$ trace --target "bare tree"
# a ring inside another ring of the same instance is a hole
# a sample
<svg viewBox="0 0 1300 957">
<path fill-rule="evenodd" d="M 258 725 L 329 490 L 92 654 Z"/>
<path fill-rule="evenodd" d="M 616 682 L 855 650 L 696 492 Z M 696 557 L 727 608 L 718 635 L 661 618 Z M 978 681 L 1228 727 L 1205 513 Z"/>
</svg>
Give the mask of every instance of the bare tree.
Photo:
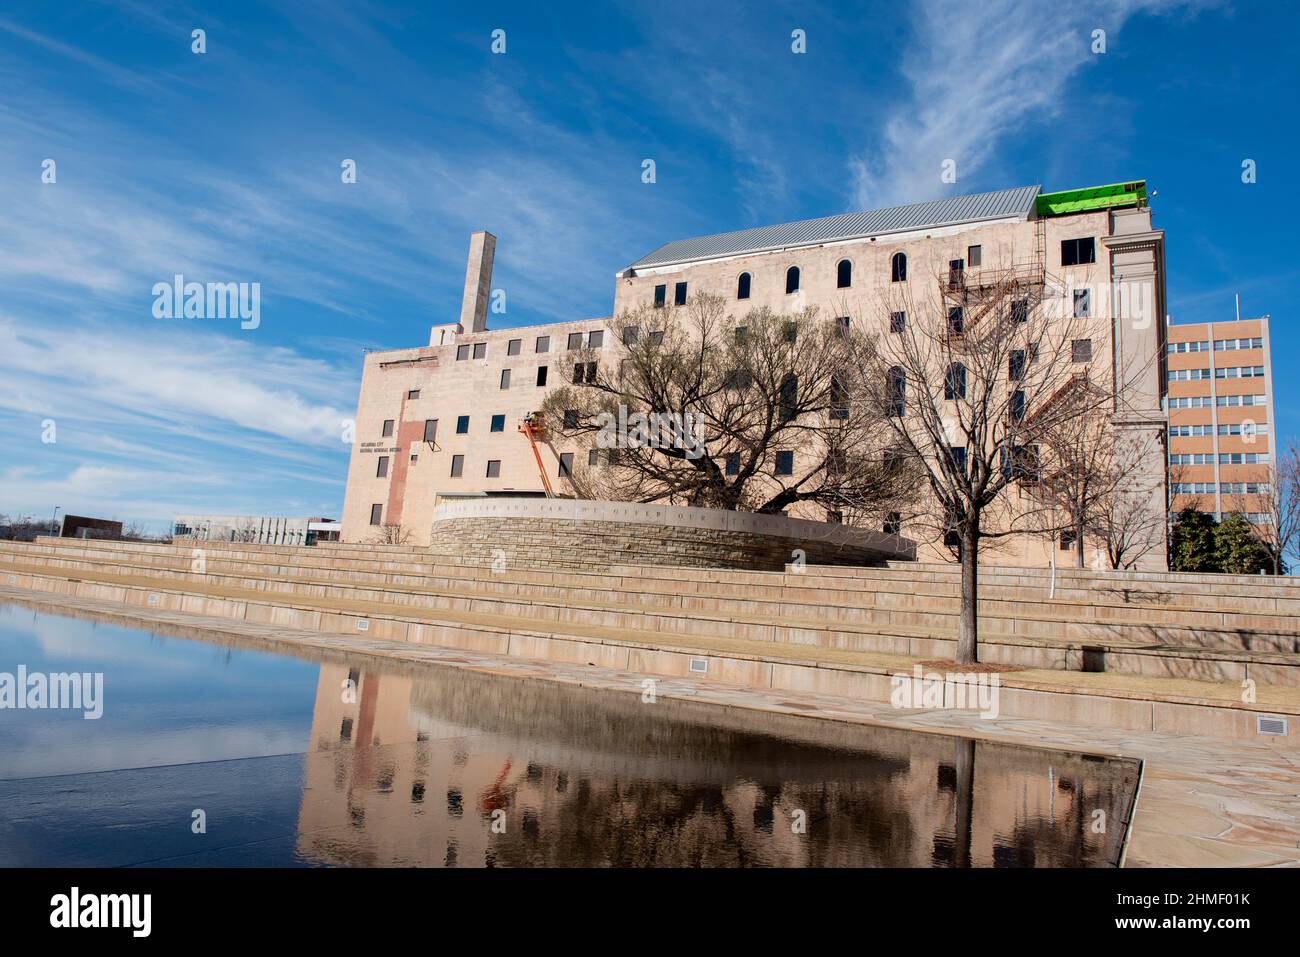
<svg viewBox="0 0 1300 957">
<path fill-rule="evenodd" d="M 411 537 L 411 531 L 398 524 L 382 524 L 366 541 L 370 544 L 393 545 L 404 545 L 409 544 Z"/>
<path fill-rule="evenodd" d="M 903 461 L 886 457 L 890 431 L 875 405 L 861 401 L 849 389 L 854 357 L 874 354 L 874 340 L 845 324 L 820 320 L 814 308 L 782 316 L 763 307 L 733 318 L 720 298 L 700 295 L 683 307 L 639 307 L 611 321 L 613 340 L 606 349 L 574 351 L 571 384 L 549 394 L 542 408 L 547 430 L 578 450 L 583 462 L 572 468 L 569 482 L 582 497 L 679 504 L 776 514 L 800 503 L 814 503 L 857 525 L 897 510 L 916 486 Z"/>
<path fill-rule="evenodd" d="M 969 664 L 978 660 L 978 571 L 981 548 L 1011 535 L 1041 530 L 1043 503 L 1040 497 L 1013 490 L 1035 485 L 1045 470 L 1064 467 L 1052 458 L 1066 445 L 1063 436 L 1079 419 L 1114 409 L 1115 393 L 1099 386 L 1111 369 L 1095 371 L 1075 343 L 1107 341 L 1105 324 L 1089 318 L 1088 300 L 1070 299 L 1048 285 L 1040 263 L 984 270 L 974 279 L 958 273 L 937 277 L 914 297 L 906 287 L 882 298 L 880 319 L 891 332 L 859 364 L 859 385 L 887 415 L 896 448 L 923 476 L 933 498 L 937 528 L 961 562 L 961 600 L 956 661 Z"/>
<path fill-rule="evenodd" d="M 1236 512 L 1255 513 L 1255 519 L 1249 522 L 1253 533 L 1270 554 L 1275 575 L 1282 575 L 1287 554 L 1292 552 L 1300 541 L 1300 449 L 1292 440 L 1283 451 L 1275 451 L 1272 464 L 1260 472 L 1257 483 L 1264 489 L 1256 494 L 1233 495 L 1230 499 Z"/>
<path fill-rule="evenodd" d="M 1089 532 L 1103 544 L 1110 569 L 1130 569 L 1135 567 L 1164 541 L 1168 533 L 1168 516 L 1165 510 L 1153 509 L 1151 496 L 1139 488 L 1135 489 L 1116 483 L 1096 502 L 1089 519 Z"/>
</svg>

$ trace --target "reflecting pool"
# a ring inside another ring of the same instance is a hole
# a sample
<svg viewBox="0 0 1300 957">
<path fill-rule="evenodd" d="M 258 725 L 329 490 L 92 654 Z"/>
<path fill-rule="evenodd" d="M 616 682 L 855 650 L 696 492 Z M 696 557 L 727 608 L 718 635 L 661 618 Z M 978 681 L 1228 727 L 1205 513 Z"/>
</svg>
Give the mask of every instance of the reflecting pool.
<svg viewBox="0 0 1300 957">
<path fill-rule="evenodd" d="M 409 666 L 364 656 L 304 652 L 177 629 L 168 634 L 0 603 L 0 674 L 102 674 L 102 716 L 87 720 L 84 709 L 0 709 L 0 866 L 361 866 L 908 867 L 1115 866 L 1137 783 L 1137 762 L 724 708 L 663 698 L 646 704 L 638 697 L 431 665 Z"/>
</svg>

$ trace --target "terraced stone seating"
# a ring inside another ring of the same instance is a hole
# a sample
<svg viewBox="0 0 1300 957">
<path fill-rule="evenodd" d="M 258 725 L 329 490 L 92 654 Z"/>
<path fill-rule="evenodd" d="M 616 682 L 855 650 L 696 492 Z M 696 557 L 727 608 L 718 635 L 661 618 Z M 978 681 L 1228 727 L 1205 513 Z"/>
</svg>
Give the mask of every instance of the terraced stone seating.
<svg viewBox="0 0 1300 957">
<path fill-rule="evenodd" d="M 44 538 L 33 544 L 0 542 L 0 585 L 306 629 L 381 637 L 682 676 L 704 659 L 708 679 L 888 700 L 889 675 L 909 671 L 917 661 L 950 658 L 955 647 L 959 574 L 952 566 L 911 563 L 875 568 L 818 567 L 772 572 L 620 566 L 575 570 L 530 570 L 455 564 L 412 547 L 329 544 L 305 547 L 206 542 L 165 545 Z M 1300 587 L 1286 580 L 1059 570 L 1053 598 L 1046 570 L 992 567 L 982 570 L 981 660 L 1025 669 L 1003 676 L 1004 695 L 1023 690 L 1023 715 L 1069 710 L 1108 726 L 1213 728 L 1254 736 L 1253 713 L 1300 714 Z M 1241 682 L 1248 677 L 1258 685 L 1256 702 L 1241 702 Z M 1054 698 L 1053 710 L 1032 700 L 1034 693 Z"/>
</svg>

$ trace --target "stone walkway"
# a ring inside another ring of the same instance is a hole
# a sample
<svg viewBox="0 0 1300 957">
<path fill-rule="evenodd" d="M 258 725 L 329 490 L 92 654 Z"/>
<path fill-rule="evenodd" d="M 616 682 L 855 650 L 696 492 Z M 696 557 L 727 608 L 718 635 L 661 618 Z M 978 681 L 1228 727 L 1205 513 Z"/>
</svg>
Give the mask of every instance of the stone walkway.
<svg viewBox="0 0 1300 957">
<path fill-rule="evenodd" d="M 1009 718 L 987 720 L 970 713 L 892 709 L 888 705 L 812 693 L 774 692 L 691 679 L 657 677 L 656 694 L 723 706 L 977 738 L 1022 745 L 1140 758 L 1145 766 L 1125 858 L 1125 866 L 1300 866 L 1300 753 L 1266 742 L 1224 740 L 1140 731 L 1119 731 Z M 0 598 L 51 611 L 91 614 L 138 626 L 158 626 L 220 638 L 257 641 L 469 669 L 508 677 L 541 679 L 640 696 L 645 675 L 612 671 L 594 666 L 489 655 L 462 650 L 348 635 L 326 635 L 222 618 L 211 618 L 67 596 L 56 596 L 0 586 Z"/>
</svg>

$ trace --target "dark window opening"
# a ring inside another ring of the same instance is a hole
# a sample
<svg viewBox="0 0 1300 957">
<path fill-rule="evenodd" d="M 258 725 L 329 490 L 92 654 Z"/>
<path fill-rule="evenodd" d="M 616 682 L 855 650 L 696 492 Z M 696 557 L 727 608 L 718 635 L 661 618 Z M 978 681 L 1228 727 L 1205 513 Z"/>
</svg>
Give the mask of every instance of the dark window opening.
<svg viewBox="0 0 1300 957">
<path fill-rule="evenodd" d="M 377 466 L 376 477 L 383 478 L 388 476 L 389 456 L 379 456 L 378 459 Z"/>
<path fill-rule="evenodd" d="M 429 443 L 434 443 L 436 439 L 438 420 L 435 419 L 425 420 L 424 427 L 424 442 Z"/>
<path fill-rule="evenodd" d="M 456 478 L 461 477 L 463 473 L 464 455 L 458 454 L 452 456 L 451 469 L 450 473 L 451 477 Z"/>
<path fill-rule="evenodd" d="M 837 288 L 847 288 L 851 287 L 852 281 L 852 263 L 847 259 L 839 262 L 837 269 Z"/>
<path fill-rule="evenodd" d="M 482 359 L 486 357 L 487 345 L 484 341 L 473 345 L 473 359 Z"/>
<path fill-rule="evenodd" d="M 963 363 L 957 362 L 949 365 L 945 377 L 945 400 L 965 399 L 966 395 L 966 375 L 967 371 Z"/>
<path fill-rule="evenodd" d="M 725 461 L 725 474 L 728 476 L 734 476 L 738 475 L 740 468 L 740 452 L 732 452 L 726 454 Z"/>
<path fill-rule="evenodd" d="M 907 280 L 907 258 L 904 253 L 900 252 L 894 254 L 891 260 L 891 282 L 902 282 Z"/>
<path fill-rule="evenodd" d="M 537 371 L 536 381 L 536 385 L 540 387 L 547 385 L 547 366 L 540 366 Z"/>
<path fill-rule="evenodd" d="M 666 302 L 666 284 L 660 284 L 655 286 L 654 295 L 654 308 L 662 308 Z"/>
<path fill-rule="evenodd" d="M 779 476 L 789 476 L 793 474 L 794 455 L 793 451 L 777 451 L 776 458 L 775 474 Z"/>
<path fill-rule="evenodd" d="M 390 437 L 393 435 L 394 427 L 394 420 L 384 420 L 382 427 L 382 437 Z"/>
<path fill-rule="evenodd" d="M 487 462 L 486 475 L 487 478 L 498 478 L 500 475 L 501 460 L 490 460 Z"/>
<path fill-rule="evenodd" d="M 490 432 L 496 433 L 499 432 L 504 432 L 505 416 L 504 414 L 496 414 L 491 417 L 490 428 Z"/>
<path fill-rule="evenodd" d="M 688 286 L 687 282 L 679 282 L 675 284 L 674 297 L 674 301 L 675 305 L 685 305 L 687 301 L 687 292 Z"/>
<path fill-rule="evenodd" d="M 788 268 L 786 275 L 786 293 L 791 294 L 798 291 L 800 287 L 800 271 L 798 266 L 792 266 Z"/>
<path fill-rule="evenodd" d="M 373 504 L 372 507 L 370 517 L 370 525 L 376 526 L 381 525 L 383 504 Z"/>
<path fill-rule="evenodd" d="M 905 312 L 892 312 L 890 318 L 890 334 L 900 334 L 904 331 L 906 323 L 906 316 Z"/>
<path fill-rule="evenodd" d="M 569 477 L 572 473 L 573 461 L 574 455 L 570 452 L 561 453 L 558 470 L 558 476 L 562 478 Z"/>
<path fill-rule="evenodd" d="M 1093 237 L 1088 237 L 1061 241 L 1061 260 L 1063 266 L 1068 266 L 1095 263 L 1095 241 Z"/>
<path fill-rule="evenodd" d="M 742 300 L 750 299 L 751 289 L 751 276 L 747 271 L 738 277 L 737 284 L 737 299 Z"/>
</svg>

